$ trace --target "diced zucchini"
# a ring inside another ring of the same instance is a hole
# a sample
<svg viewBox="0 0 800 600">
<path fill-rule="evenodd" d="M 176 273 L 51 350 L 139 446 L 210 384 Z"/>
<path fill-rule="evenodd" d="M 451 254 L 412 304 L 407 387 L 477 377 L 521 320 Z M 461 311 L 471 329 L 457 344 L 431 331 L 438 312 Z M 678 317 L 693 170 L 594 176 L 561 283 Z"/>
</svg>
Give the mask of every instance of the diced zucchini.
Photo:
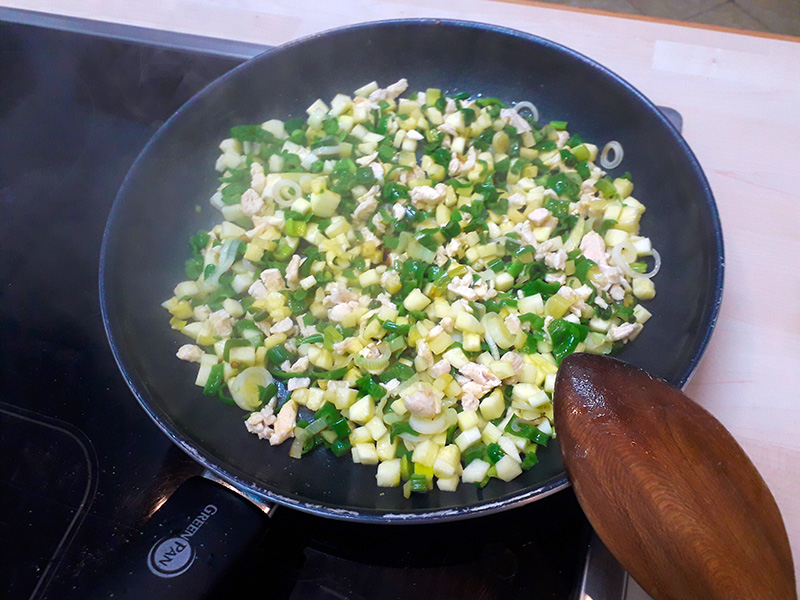
<svg viewBox="0 0 800 600">
<path fill-rule="evenodd" d="M 401 460 L 396 458 L 379 463 L 376 475 L 377 485 L 380 487 L 396 487 L 400 485 L 401 477 Z"/>
</svg>

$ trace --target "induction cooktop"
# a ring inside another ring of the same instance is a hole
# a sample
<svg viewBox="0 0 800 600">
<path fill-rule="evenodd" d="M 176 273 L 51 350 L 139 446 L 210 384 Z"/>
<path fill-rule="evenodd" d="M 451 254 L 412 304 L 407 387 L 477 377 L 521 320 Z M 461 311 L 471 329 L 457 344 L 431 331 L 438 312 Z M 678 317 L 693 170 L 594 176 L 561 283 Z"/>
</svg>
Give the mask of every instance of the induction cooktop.
<svg viewBox="0 0 800 600">
<path fill-rule="evenodd" d="M 179 107 L 206 84 L 267 47 L 0 8 L 0 335 L 0 540 L 0 580 L 7 600 L 82 598 L 158 506 L 181 482 L 203 470 L 167 439 L 139 407 L 117 369 L 104 332 L 98 297 L 98 261 L 106 217 L 126 172 L 151 135 Z M 460 522 L 399 527 L 329 521 L 282 507 L 273 510 L 273 526 L 267 538 L 228 576 L 222 587 L 208 591 L 209 598 L 268 591 L 272 599 L 398 599 L 421 595 L 429 599 L 621 599 L 635 587 L 592 532 L 570 489 L 534 503 L 502 513 Z"/>
</svg>

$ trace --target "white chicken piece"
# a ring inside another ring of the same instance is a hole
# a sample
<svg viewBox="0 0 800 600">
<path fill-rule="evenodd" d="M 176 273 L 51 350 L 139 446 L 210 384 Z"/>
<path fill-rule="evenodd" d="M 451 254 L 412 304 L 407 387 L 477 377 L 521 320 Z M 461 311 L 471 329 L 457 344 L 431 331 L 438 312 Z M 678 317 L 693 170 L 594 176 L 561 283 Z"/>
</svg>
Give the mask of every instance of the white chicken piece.
<svg viewBox="0 0 800 600">
<path fill-rule="evenodd" d="M 566 264 L 567 257 L 567 253 L 564 249 L 560 249 L 556 251 L 549 253 L 545 256 L 544 261 L 547 266 L 560 271 L 564 269 Z"/>
<path fill-rule="evenodd" d="M 521 330 L 521 322 L 518 315 L 514 314 L 510 314 L 504 318 L 504 324 L 511 334 L 518 334 Z"/>
<path fill-rule="evenodd" d="M 379 162 L 373 162 L 368 164 L 379 183 L 383 183 L 384 179 L 383 180 L 384 174 L 383 164 Z"/>
<path fill-rule="evenodd" d="M 369 360 L 376 359 L 381 356 L 381 350 L 378 348 L 377 343 L 371 343 L 363 348 L 359 353 L 359 355 Z"/>
<path fill-rule="evenodd" d="M 543 260 L 544 256 L 548 253 L 556 250 L 560 248 L 560 240 L 557 238 L 551 238 L 539 244 L 536 244 L 536 260 Z"/>
<path fill-rule="evenodd" d="M 327 383 L 327 390 L 350 389 L 351 387 L 350 382 L 341 380 L 329 380 Z"/>
<path fill-rule="evenodd" d="M 369 99 L 372 102 L 378 102 L 382 100 L 393 100 L 402 94 L 408 87 L 408 82 L 406 78 L 401 78 L 401 79 L 385 88 L 379 89 L 374 91 L 370 94 Z"/>
<path fill-rule="evenodd" d="M 294 323 L 290 317 L 287 317 L 272 326 L 271 329 L 272 333 L 284 333 L 288 335 L 289 332 L 293 330 L 295 326 Z"/>
<path fill-rule="evenodd" d="M 624 300 L 625 294 L 625 290 L 620 284 L 610 285 L 608 292 L 612 299 L 618 302 Z"/>
<path fill-rule="evenodd" d="M 379 185 L 374 185 L 364 194 L 357 199 L 358 204 L 354 212 L 354 216 L 356 219 L 365 220 L 369 218 L 375 211 L 377 209 L 378 203 L 376 196 L 380 190 Z"/>
<path fill-rule="evenodd" d="M 621 270 L 619 267 L 613 266 L 606 264 L 600 264 L 599 266 L 600 272 L 605 278 L 609 285 L 624 285 L 625 279 Z"/>
<path fill-rule="evenodd" d="M 368 227 L 364 226 L 359 230 L 363 238 L 363 242 L 371 242 L 378 246 L 381 244 L 381 241 Z M 374 215 L 380 219 L 380 214 Z"/>
<path fill-rule="evenodd" d="M 391 394 L 402 384 L 398 379 L 394 378 L 385 383 L 380 384 L 386 389 L 387 394 Z"/>
<path fill-rule="evenodd" d="M 263 270 L 260 274 L 260 278 L 268 292 L 274 292 L 286 289 L 285 283 L 282 275 L 279 269 L 275 268 Z"/>
<path fill-rule="evenodd" d="M 437 130 L 449 135 L 453 136 L 457 136 L 457 130 L 452 124 L 444 123 L 437 126 Z"/>
<path fill-rule="evenodd" d="M 391 300 L 391 296 L 386 292 L 381 292 L 376 298 L 381 304 L 382 306 L 396 311 L 397 307 Z"/>
<path fill-rule="evenodd" d="M 456 277 L 448 284 L 447 289 L 455 294 L 460 296 L 469 301 L 474 301 L 478 299 L 485 300 L 491 299 L 497 295 L 497 291 L 493 288 L 493 282 L 487 283 L 482 280 L 476 283 L 473 280 L 472 275 L 469 273 L 460 278 Z"/>
<path fill-rule="evenodd" d="M 454 332 L 454 319 L 451 317 L 444 317 L 438 324 L 449 334 Z"/>
<path fill-rule="evenodd" d="M 403 185 L 410 186 L 410 181 L 417 179 L 423 179 L 427 177 L 425 171 L 421 169 L 420 165 L 414 165 L 411 170 L 405 169 L 401 171 L 398 177 L 397 181 Z"/>
<path fill-rule="evenodd" d="M 570 205 L 570 214 L 575 214 L 583 216 L 588 216 L 592 202 L 596 198 L 591 194 L 582 194 L 578 202 Z"/>
<path fill-rule="evenodd" d="M 405 207 L 398 202 L 392 206 L 392 215 L 394 219 L 398 220 L 402 219 L 405 215 Z"/>
<path fill-rule="evenodd" d="M 411 129 L 413 130 L 409 130 L 406 134 L 406 137 L 413 140 L 418 141 L 425 139 L 422 133 L 421 133 L 415 129 Z"/>
<path fill-rule="evenodd" d="M 274 399 L 260 410 L 252 413 L 244 423 L 248 432 L 255 434 L 261 439 L 269 439 L 275 433 L 271 426 L 275 423 L 276 417 L 274 414 L 274 407 L 275 401 Z"/>
<path fill-rule="evenodd" d="M 273 425 L 274 432 L 269 438 L 270 445 L 277 445 L 282 443 L 290 437 L 294 437 L 294 428 L 296 424 L 297 408 L 297 404 L 292 400 L 288 400 L 281 408 Z"/>
<path fill-rule="evenodd" d="M 262 195 L 266 185 L 266 177 L 263 166 L 259 162 L 255 161 L 250 165 L 251 187 L 260 197 Z"/>
<path fill-rule="evenodd" d="M 424 386 L 405 396 L 403 400 L 406 409 L 415 415 L 423 417 L 433 417 L 441 412 L 441 400 L 435 393 L 432 387 Z"/>
<path fill-rule="evenodd" d="M 261 217 L 255 213 L 251 218 L 254 224 L 252 229 L 246 231 L 245 236 L 248 240 L 252 240 L 258 237 L 262 237 L 269 231 L 276 228 Z"/>
<path fill-rule="evenodd" d="M 457 376 L 457 381 L 461 387 L 460 401 L 461 401 L 463 409 L 473 411 L 478 410 L 481 398 L 486 394 L 486 390 L 484 388 L 468 378 L 461 376 Z"/>
<path fill-rule="evenodd" d="M 284 217 L 277 215 L 269 215 L 262 217 L 257 217 L 253 219 L 255 224 L 262 223 L 274 227 L 280 227 L 284 225 Z"/>
<path fill-rule="evenodd" d="M 562 287 L 558 290 L 557 294 L 565 299 L 570 302 L 575 302 L 578 298 L 576 293 L 574 289 L 566 285 L 562 285 Z"/>
<path fill-rule="evenodd" d="M 334 306 L 328 310 L 328 316 L 330 320 L 341 323 L 343 321 L 359 306 L 358 302 L 352 301 Z"/>
<path fill-rule="evenodd" d="M 331 282 L 325 287 L 326 295 L 323 300 L 323 307 L 331 307 L 335 305 L 352 301 L 357 301 L 359 297 L 343 283 L 337 282 Z"/>
<path fill-rule="evenodd" d="M 565 131 L 558 131 L 557 134 L 556 145 L 559 150 L 563 148 L 566 144 L 570 137 L 569 132 Z"/>
<path fill-rule="evenodd" d="M 505 383 L 518 383 L 523 373 L 524 364 L 524 360 L 520 354 L 516 352 L 511 351 L 501 355 L 501 360 L 510 363 L 514 371 L 514 375 L 503 379 Z"/>
<path fill-rule="evenodd" d="M 459 299 L 451 304 L 451 309 L 454 315 L 458 313 L 456 312 L 464 311 L 470 314 L 474 314 L 474 311 L 468 302 L 462 299 Z"/>
<path fill-rule="evenodd" d="M 209 316 L 208 321 L 215 335 L 225 338 L 229 338 L 233 331 L 233 319 L 224 308 L 220 310 L 213 312 Z"/>
<path fill-rule="evenodd" d="M 514 226 L 513 231 L 517 233 L 524 242 L 529 245 L 535 246 L 537 243 L 536 237 L 531 228 L 531 222 L 527 220 Z"/>
<path fill-rule="evenodd" d="M 304 356 L 305 357 L 299 357 L 295 363 L 290 366 L 286 371 L 292 373 L 302 373 L 308 370 L 309 364 L 309 358 Z"/>
<path fill-rule="evenodd" d="M 446 198 L 447 187 L 444 183 L 439 183 L 434 187 L 424 185 L 415 187 L 410 189 L 409 193 L 412 204 L 418 208 L 432 208 Z"/>
<path fill-rule="evenodd" d="M 500 118 L 506 121 L 510 125 L 516 128 L 518 135 L 530 131 L 531 131 L 531 126 L 514 108 L 503 108 L 500 112 Z"/>
<path fill-rule="evenodd" d="M 202 349 L 198 346 L 193 344 L 185 344 L 178 349 L 176 355 L 180 360 L 199 363 L 201 360 L 204 353 Z"/>
<path fill-rule="evenodd" d="M 327 294 L 323 300 L 323 306 L 329 308 L 328 313 L 329 318 L 334 321 L 339 322 L 343 321 L 347 316 L 360 306 L 368 304 L 370 300 L 369 296 L 360 297 L 347 288 L 344 284 L 337 282 L 331 282 L 326 288 Z"/>
<path fill-rule="evenodd" d="M 551 189 L 546 189 L 543 194 L 543 197 L 546 199 L 550 198 L 551 199 L 558 200 L 559 198 L 558 194 L 553 190 Z"/>
<path fill-rule="evenodd" d="M 456 103 L 454 99 L 450 97 L 446 97 L 446 101 L 444 115 L 448 115 L 452 114 L 456 112 L 458 108 Z"/>
<path fill-rule="evenodd" d="M 246 215 L 251 217 L 260 212 L 264 205 L 264 202 L 261 196 L 252 188 L 245 191 L 242 195 L 240 203 L 242 212 Z"/>
<path fill-rule="evenodd" d="M 481 386 L 485 387 L 489 390 L 500 385 L 501 381 L 497 378 L 487 366 L 473 362 L 469 362 L 460 368 L 459 367 L 459 372 Z"/>
<path fill-rule="evenodd" d="M 449 373 L 451 368 L 451 364 L 448 360 L 443 358 L 430 367 L 429 372 L 431 376 L 437 378 Z"/>
<path fill-rule="evenodd" d="M 309 377 L 295 377 L 289 379 L 287 383 L 287 389 L 290 393 L 295 390 L 308 388 L 311 381 Z"/>
<path fill-rule="evenodd" d="M 468 274 L 462 277 L 454 277 L 447 287 L 449 291 L 464 298 L 469 301 L 473 301 L 477 298 L 477 294 L 472 288 L 473 279 L 471 274 Z"/>
<path fill-rule="evenodd" d="M 592 288 L 588 284 L 584 284 L 579 287 L 574 289 L 575 293 L 580 300 L 584 301 L 588 300 L 593 292 Z"/>
<path fill-rule="evenodd" d="M 593 195 L 596 190 L 595 185 L 596 181 L 591 179 L 587 179 L 582 182 L 580 188 L 581 195 L 588 194 Z"/>
<path fill-rule="evenodd" d="M 566 275 L 563 271 L 558 273 L 547 273 L 545 276 L 545 283 L 558 283 L 562 285 L 566 284 Z"/>
<path fill-rule="evenodd" d="M 644 328 L 640 323 L 623 323 L 620 325 L 610 327 L 608 334 L 608 339 L 612 341 L 618 341 L 633 338 Z"/>
<path fill-rule="evenodd" d="M 257 280 L 251 284 L 248 289 L 248 294 L 252 297 L 257 300 L 261 300 L 266 299 L 269 294 L 269 292 L 261 280 Z"/>
<path fill-rule="evenodd" d="M 460 399 L 465 410 L 477 410 L 480 400 L 490 391 L 501 384 L 501 380 L 494 375 L 488 367 L 473 362 L 469 362 L 463 366 L 458 371 L 462 374 L 457 377 L 457 381 L 461 387 L 462 391 Z"/>
<path fill-rule="evenodd" d="M 333 351 L 337 354 L 343 354 L 347 352 L 348 348 L 354 339 L 353 337 L 348 337 L 343 340 L 339 342 L 333 343 Z"/>
<path fill-rule="evenodd" d="M 434 358 L 432 353 L 426 341 L 422 340 L 419 340 L 416 345 L 417 357 L 419 360 L 424 362 L 424 366 L 429 366 L 433 364 Z"/>
<path fill-rule="evenodd" d="M 584 235 L 580 243 L 579 247 L 584 257 L 594 262 L 599 265 L 607 265 L 606 247 L 603 238 L 597 232 L 591 231 Z"/>
<path fill-rule="evenodd" d="M 541 208 L 541 207 L 534 210 L 528 215 L 528 219 L 536 226 L 544 226 L 551 217 L 552 213 L 546 208 Z"/>
<path fill-rule="evenodd" d="M 517 192 L 518 193 L 511 194 L 508 198 L 509 207 L 515 209 L 521 209 L 527 205 L 527 199 L 525 195 L 521 193 Z"/>
<path fill-rule="evenodd" d="M 356 163 L 361 166 L 367 166 L 371 164 L 378 156 L 377 151 L 370 154 L 356 159 Z"/>
<path fill-rule="evenodd" d="M 306 259 L 306 258 L 296 254 L 292 256 L 292 257 L 286 268 L 286 282 L 290 289 L 296 289 L 299 284 L 299 268 Z"/>
<path fill-rule="evenodd" d="M 382 215 L 379 213 L 373 214 L 372 222 L 378 234 L 384 234 L 386 231 L 386 223 L 383 219 Z"/>
<path fill-rule="evenodd" d="M 201 322 L 207 320 L 210 315 L 212 311 L 208 305 L 199 305 L 194 308 L 193 312 L 195 320 Z"/>
<path fill-rule="evenodd" d="M 453 258 L 457 255 L 462 246 L 461 240 L 454 238 L 447 243 L 445 247 L 445 252 L 448 257 Z"/>
<path fill-rule="evenodd" d="M 458 158 L 458 156 L 454 156 L 451 160 L 448 166 L 448 173 L 451 177 L 469 173 L 470 170 L 476 165 L 477 155 L 474 147 L 471 146 L 463 160 Z"/>
<path fill-rule="evenodd" d="M 269 324 L 267 319 L 263 319 L 259 321 L 255 321 L 256 326 L 265 336 L 269 336 L 271 333 L 271 328 Z"/>
<path fill-rule="evenodd" d="M 444 328 L 440 325 L 435 325 L 429 332 L 427 336 L 427 340 L 431 341 L 440 335 L 444 333 Z"/>
<path fill-rule="evenodd" d="M 378 108 L 377 103 L 373 102 L 368 98 L 362 97 L 355 97 L 353 100 L 353 107 L 361 107 L 365 108 L 369 111 Z"/>
</svg>

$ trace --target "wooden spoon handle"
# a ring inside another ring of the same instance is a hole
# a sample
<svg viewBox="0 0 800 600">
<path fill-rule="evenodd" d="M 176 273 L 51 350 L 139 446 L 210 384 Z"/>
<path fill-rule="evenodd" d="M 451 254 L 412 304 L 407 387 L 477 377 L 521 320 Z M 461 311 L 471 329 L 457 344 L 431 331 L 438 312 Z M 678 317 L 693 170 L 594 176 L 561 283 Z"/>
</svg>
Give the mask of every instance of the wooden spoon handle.
<svg viewBox="0 0 800 600">
<path fill-rule="evenodd" d="M 566 466 L 580 504 L 597 533 L 626 570 L 655 600 L 797 600 L 797 594 L 789 541 L 777 504 L 759 473 L 729 432 L 709 413 L 676 388 L 616 359 L 577 353 L 562 361 L 554 391 L 555 423 Z"/>
</svg>

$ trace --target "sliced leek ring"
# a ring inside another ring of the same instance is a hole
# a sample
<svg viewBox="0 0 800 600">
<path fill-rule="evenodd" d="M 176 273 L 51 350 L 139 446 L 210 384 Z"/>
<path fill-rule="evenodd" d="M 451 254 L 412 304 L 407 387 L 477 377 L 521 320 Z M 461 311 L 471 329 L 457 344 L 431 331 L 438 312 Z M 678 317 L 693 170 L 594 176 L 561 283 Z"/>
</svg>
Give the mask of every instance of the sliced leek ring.
<svg viewBox="0 0 800 600">
<path fill-rule="evenodd" d="M 259 407 L 260 403 L 260 393 L 259 386 L 266 387 L 273 382 L 273 378 L 266 368 L 260 367 L 249 367 L 228 382 L 228 386 L 232 397 L 238 406 L 244 410 L 252 411 Z"/>
</svg>

